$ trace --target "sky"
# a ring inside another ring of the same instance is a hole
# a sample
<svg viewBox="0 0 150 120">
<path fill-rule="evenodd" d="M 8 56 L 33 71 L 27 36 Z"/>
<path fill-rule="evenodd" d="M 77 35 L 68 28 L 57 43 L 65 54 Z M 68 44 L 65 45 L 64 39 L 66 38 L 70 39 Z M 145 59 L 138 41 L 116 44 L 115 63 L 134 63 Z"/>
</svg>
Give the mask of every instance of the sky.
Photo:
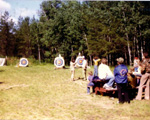
<svg viewBox="0 0 150 120">
<path fill-rule="evenodd" d="M 10 16 L 10 19 L 13 19 L 14 22 L 17 23 L 19 16 L 25 17 L 29 16 L 31 19 L 33 16 L 37 19 L 39 19 L 38 12 L 39 10 L 40 12 L 40 5 L 44 0 L 4 0 L 0 0 L 0 18 L 1 16 L 4 12 L 4 11 L 8 11 Z M 110 1 L 108 0 L 93 0 L 94 1 Z M 115 0 L 109 0 L 112 1 L 117 1 Z M 81 1 L 85 1 L 83 0 L 78 0 Z M 45 1 L 49 1 L 47 0 L 45 0 Z M 141 0 L 144 1 L 146 0 Z M 90 1 L 92 1 L 90 0 L 88 0 Z M 123 0 L 119 0 L 121 1 Z M 129 0 L 125 0 L 127 1 Z"/>
<path fill-rule="evenodd" d="M 8 11 L 10 16 L 10 19 L 14 19 L 12 20 L 17 23 L 17 21 L 19 17 L 20 16 L 25 17 L 29 16 L 31 19 L 33 16 L 37 19 L 39 18 L 38 13 L 38 12 L 40 9 L 40 4 L 45 0 L 0 0 L 0 15 L 1 15 L 5 12 L 3 11 Z"/>
</svg>

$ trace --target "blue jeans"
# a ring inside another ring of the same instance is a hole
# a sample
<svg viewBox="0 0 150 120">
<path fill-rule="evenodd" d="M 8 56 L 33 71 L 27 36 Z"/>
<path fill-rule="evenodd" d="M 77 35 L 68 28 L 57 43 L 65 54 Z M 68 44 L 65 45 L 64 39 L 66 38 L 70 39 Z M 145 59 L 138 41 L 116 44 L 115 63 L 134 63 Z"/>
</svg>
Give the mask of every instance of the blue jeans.
<svg viewBox="0 0 150 120">
<path fill-rule="evenodd" d="M 89 84 L 88 82 L 87 89 L 87 93 L 90 93 L 90 86 L 94 86 L 94 84 L 95 83 L 91 82 Z"/>
<path fill-rule="evenodd" d="M 96 65 L 94 65 L 94 74 L 92 75 L 97 76 L 98 76 L 98 66 Z"/>
<path fill-rule="evenodd" d="M 138 67 L 135 67 L 134 70 L 136 73 L 138 71 Z"/>
<path fill-rule="evenodd" d="M 116 78 L 112 75 L 108 75 L 110 76 L 107 76 L 105 80 L 109 81 L 106 83 L 109 87 L 112 87 L 115 79 Z"/>
</svg>

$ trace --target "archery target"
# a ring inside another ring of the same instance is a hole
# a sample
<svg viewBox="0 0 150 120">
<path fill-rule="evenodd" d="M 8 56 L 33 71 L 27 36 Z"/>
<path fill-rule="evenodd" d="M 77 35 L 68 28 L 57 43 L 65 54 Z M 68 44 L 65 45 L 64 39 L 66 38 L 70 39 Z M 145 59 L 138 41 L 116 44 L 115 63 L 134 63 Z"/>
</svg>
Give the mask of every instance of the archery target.
<svg viewBox="0 0 150 120">
<path fill-rule="evenodd" d="M 76 62 L 79 67 L 82 67 L 83 63 L 83 57 L 77 57 Z"/>
<path fill-rule="evenodd" d="M 19 66 L 26 67 L 28 64 L 28 60 L 26 58 L 22 58 L 21 57 Z"/>
<path fill-rule="evenodd" d="M 5 58 L 0 58 L 0 66 L 4 66 L 5 60 Z"/>
<path fill-rule="evenodd" d="M 56 57 L 54 61 L 54 65 L 57 67 L 63 67 L 64 65 L 64 59 L 61 57 Z"/>
</svg>

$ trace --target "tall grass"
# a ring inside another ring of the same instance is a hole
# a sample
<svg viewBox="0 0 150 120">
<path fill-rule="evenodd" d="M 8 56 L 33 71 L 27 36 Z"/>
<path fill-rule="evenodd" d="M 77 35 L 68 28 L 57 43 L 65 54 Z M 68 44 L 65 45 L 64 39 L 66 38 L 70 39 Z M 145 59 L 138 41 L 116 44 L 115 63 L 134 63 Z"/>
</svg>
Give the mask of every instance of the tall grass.
<svg viewBox="0 0 150 120">
<path fill-rule="evenodd" d="M 0 67 L 0 119 L 18 119 L 33 120 L 31 119 L 38 120 L 73 120 L 142 120 L 140 119 L 146 120 L 150 120 L 150 101 L 145 100 L 139 101 L 132 100 L 130 104 L 126 103 L 122 105 L 117 105 L 117 98 L 112 99 L 108 96 L 94 95 L 86 95 L 86 89 L 87 81 L 78 80 L 76 81 L 70 81 L 70 69 L 60 69 L 54 70 L 54 66 L 50 64 L 46 65 L 31 65 L 30 67 L 20 68 L 21 67 L 8 66 Z M 75 78 L 82 77 L 82 69 L 78 68 L 75 72 Z M 88 71 L 93 70 L 93 68 L 89 68 Z"/>
</svg>

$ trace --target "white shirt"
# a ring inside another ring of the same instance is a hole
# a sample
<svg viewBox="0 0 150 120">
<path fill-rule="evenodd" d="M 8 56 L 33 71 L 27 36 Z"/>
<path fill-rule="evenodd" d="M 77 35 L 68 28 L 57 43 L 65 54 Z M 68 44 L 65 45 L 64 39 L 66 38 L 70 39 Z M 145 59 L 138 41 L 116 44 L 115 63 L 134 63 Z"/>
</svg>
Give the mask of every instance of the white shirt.
<svg viewBox="0 0 150 120">
<path fill-rule="evenodd" d="M 108 76 L 114 76 L 108 65 L 101 63 L 98 68 L 98 75 L 100 79 L 104 79 Z"/>
<path fill-rule="evenodd" d="M 70 70 L 73 71 L 75 70 L 75 63 L 71 61 L 70 64 Z"/>
<path fill-rule="evenodd" d="M 82 68 L 85 69 L 87 68 L 87 61 L 85 60 L 83 60 L 83 63 Z"/>
</svg>

